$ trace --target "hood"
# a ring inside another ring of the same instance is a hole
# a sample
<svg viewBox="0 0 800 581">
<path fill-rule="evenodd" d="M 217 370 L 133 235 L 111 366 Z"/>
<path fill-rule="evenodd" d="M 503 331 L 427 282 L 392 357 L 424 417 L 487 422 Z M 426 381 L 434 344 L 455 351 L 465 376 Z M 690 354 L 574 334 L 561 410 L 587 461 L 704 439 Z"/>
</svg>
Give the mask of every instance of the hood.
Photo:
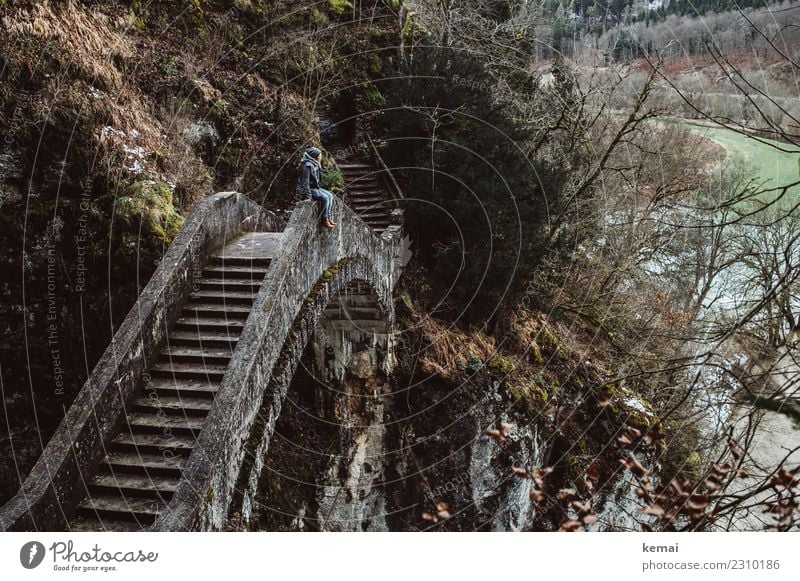
<svg viewBox="0 0 800 581">
<path fill-rule="evenodd" d="M 304 152 L 301 162 L 302 163 L 310 162 L 311 163 L 317 167 L 321 167 L 321 164 L 315 159 L 307 152 Z"/>
</svg>

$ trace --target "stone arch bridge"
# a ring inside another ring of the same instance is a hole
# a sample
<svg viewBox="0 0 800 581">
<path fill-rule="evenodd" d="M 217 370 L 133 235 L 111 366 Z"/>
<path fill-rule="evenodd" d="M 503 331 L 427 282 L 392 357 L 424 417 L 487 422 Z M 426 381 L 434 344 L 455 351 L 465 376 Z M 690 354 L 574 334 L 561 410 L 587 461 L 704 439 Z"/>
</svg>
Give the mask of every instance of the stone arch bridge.
<svg viewBox="0 0 800 581">
<path fill-rule="evenodd" d="M 375 390 L 393 366 L 392 330 L 394 322 L 392 293 L 401 268 L 401 211 L 394 210 L 391 224 L 379 235 L 337 198 L 333 212 L 339 224 L 332 232 L 319 227 L 317 204 L 300 201 L 287 223 L 238 193 L 223 193 L 208 197 L 194 207 L 165 256 L 78 395 L 18 493 L 0 511 L 0 530 L 221 530 L 233 513 L 244 527 L 251 517 L 264 459 L 291 380 L 307 345 L 312 345 L 316 367 L 330 379 L 357 378 L 354 389 Z"/>
</svg>

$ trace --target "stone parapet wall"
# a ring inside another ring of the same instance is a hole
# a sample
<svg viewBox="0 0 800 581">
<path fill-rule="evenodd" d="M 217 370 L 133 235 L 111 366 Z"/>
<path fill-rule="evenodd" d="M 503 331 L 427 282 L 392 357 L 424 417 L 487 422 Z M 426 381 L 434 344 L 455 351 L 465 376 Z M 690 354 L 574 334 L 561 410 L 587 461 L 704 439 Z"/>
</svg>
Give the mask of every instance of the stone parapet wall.
<svg viewBox="0 0 800 581">
<path fill-rule="evenodd" d="M 85 485 L 139 387 L 142 375 L 155 360 L 166 338 L 170 322 L 175 319 L 210 253 L 244 231 L 282 231 L 284 221 L 240 194 L 230 192 L 209 196 L 195 205 L 146 286 L 98 362 L 18 493 L 0 509 L 0 530 L 56 530 L 65 528 L 74 507 L 85 494 Z"/>
<path fill-rule="evenodd" d="M 269 268 L 223 380 L 212 409 L 184 470 L 182 479 L 169 505 L 152 526 L 153 530 L 219 530 L 224 528 L 232 506 L 246 512 L 251 501 L 265 453 L 289 383 L 300 357 L 327 302 L 353 280 L 365 281 L 372 288 L 391 326 L 394 318 L 392 294 L 399 272 L 401 226 L 393 226 L 379 238 L 341 199 L 335 198 L 333 215 L 339 226 L 328 231 L 319 225 L 319 206 L 313 202 L 299 202 L 286 228 L 275 260 Z"/>
</svg>

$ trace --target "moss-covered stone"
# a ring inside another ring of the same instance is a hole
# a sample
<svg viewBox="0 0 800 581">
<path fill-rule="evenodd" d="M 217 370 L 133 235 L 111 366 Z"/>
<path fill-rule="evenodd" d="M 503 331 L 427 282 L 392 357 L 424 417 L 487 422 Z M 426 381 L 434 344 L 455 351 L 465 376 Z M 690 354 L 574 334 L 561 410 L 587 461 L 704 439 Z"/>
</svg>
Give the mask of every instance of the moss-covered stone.
<svg viewBox="0 0 800 581">
<path fill-rule="evenodd" d="M 154 236 L 159 244 L 169 244 L 177 234 L 183 222 L 183 218 L 178 211 L 173 202 L 172 187 L 164 182 L 146 180 L 133 183 L 128 189 L 127 195 L 121 196 L 115 200 L 114 209 L 115 217 L 122 220 L 129 225 L 137 224 L 141 219 L 145 234 Z"/>
<path fill-rule="evenodd" d="M 497 355 L 491 359 L 487 365 L 487 369 L 492 376 L 499 379 L 504 378 L 515 371 L 516 365 L 512 359 L 501 355 Z"/>
<path fill-rule="evenodd" d="M 349 0 L 329 0 L 329 5 L 331 12 L 337 15 L 342 15 L 345 11 L 349 9 L 353 9 L 353 3 Z"/>
</svg>

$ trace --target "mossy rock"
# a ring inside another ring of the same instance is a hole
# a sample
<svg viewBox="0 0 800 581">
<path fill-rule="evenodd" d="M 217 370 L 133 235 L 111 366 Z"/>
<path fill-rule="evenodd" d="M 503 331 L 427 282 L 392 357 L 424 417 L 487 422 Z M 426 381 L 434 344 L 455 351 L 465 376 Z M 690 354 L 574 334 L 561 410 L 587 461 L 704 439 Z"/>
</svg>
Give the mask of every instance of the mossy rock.
<svg viewBox="0 0 800 581">
<path fill-rule="evenodd" d="M 353 9 L 353 3 L 349 0 L 329 0 L 329 7 L 331 12 L 337 15 L 342 15 L 345 11 L 349 9 Z"/>
<path fill-rule="evenodd" d="M 383 94 L 375 87 L 370 87 L 367 91 L 365 95 L 366 100 L 368 105 L 373 107 L 378 108 L 385 106 L 387 101 Z"/>
<path fill-rule="evenodd" d="M 529 360 L 533 363 L 537 365 L 544 365 L 545 361 L 540 348 L 536 341 L 532 341 L 529 347 Z"/>
<path fill-rule="evenodd" d="M 512 359 L 508 357 L 497 355 L 490 360 L 487 365 L 487 369 L 492 376 L 496 378 L 503 378 L 515 371 L 516 365 Z"/>
<path fill-rule="evenodd" d="M 416 39 L 425 37 L 428 33 L 428 31 L 426 27 L 418 21 L 413 12 L 409 12 L 402 27 L 401 34 L 402 39 L 405 44 L 413 44 Z"/>
<path fill-rule="evenodd" d="M 183 218 L 173 203 L 172 187 L 168 184 L 158 181 L 146 180 L 133 183 L 128 189 L 127 195 L 118 197 L 114 204 L 114 215 L 130 226 L 136 225 L 141 218 L 143 225 L 143 235 L 153 235 L 160 244 L 170 244 L 178 232 L 183 222 Z"/>
<path fill-rule="evenodd" d="M 694 483 L 700 479 L 703 471 L 703 460 L 701 455 L 698 451 L 672 450 L 667 449 L 662 461 L 662 476 L 668 479 L 688 480 Z"/>
<path fill-rule="evenodd" d="M 372 55 L 369 60 L 369 69 L 370 73 L 378 75 L 382 72 L 383 66 L 383 62 L 378 55 Z"/>
<path fill-rule="evenodd" d="M 312 9 L 309 13 L 309 21 L 313 26 L 321 27 L 328 23 L 328 17 L 322 12 L 316 9 Z"/>
<path fill-rule="evenodd" d="M 535 384 L 525 384 L 513 382 L 507 382 L 506 388 L 511 398 L 515 401 L 523 403 L 526 411 L 531 413 L 541 411 L 547 404 L 551 397 L 547 390 Z"/>
<path fill-rule="evenodd" d="M 650 430 L 662 422 L 649 401 L 640 395 L 633 393 L 629 390 L 614 383 L 604 383 L 597 391 L 610 401 L 606 409 L 613 415 L 619 417 L 620 421 L 643 432 Z"/>
</svg>

